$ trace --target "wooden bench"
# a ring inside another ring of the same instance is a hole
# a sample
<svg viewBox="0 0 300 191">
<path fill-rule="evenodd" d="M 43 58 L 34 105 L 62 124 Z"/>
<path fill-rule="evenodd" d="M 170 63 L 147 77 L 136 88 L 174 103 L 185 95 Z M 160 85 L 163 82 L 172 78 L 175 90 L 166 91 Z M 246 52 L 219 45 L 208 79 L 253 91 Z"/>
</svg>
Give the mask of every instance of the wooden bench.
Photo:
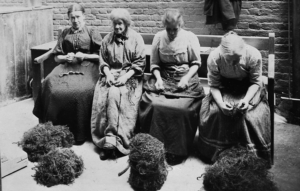
<svg viewBox="0 0 300 191">
<path fill-rule="evenodd" d="M 263 82 L 267 85 L 268 91 L 268 99 L 270 107 L 271 113 L 271 146 L 272 164 L 274 161 L 274 99 L 274 71 L 275 57 L 274 53 L 275 41 L 275 34 L 270 32 L 268 37 L 254 37 L 242 36 L 245 42 L 250 45 L 257 48 L 259 50 L 268 52 L 268 67 L 267 76 L 263 76 Z M 201 46 L 201 51 L 200 53 L 202 61 L 202 65 L 198 73 L 202 84 L 207 85 L 207 68 L 206 61 L 208 56 L 210 52 L 220 44 L 222 36 L 216 35 L 197 35 L 199 42 Z M 40 74 L 33 74 L 33 76 L 40 76 L 40 79 L 34 80 L 38 85 L 35 87 L 33 87 L 33 91 L 37 92 L 41 82 L 51 69 L 47 69 L 48 71 L 45 76 L 45 69 L 44 71 L 46 60 L 51 57 L 51 53 L 57 41 L 52 41 L 54 42 L 47 43 L 38 47 L 33 47 L 32 49 L 43 48 L 49 51 L 42 55 L 34 59 L 34 65 L 39 65 L 40 70 Z M 144 78 L 148 78 L 151 74 L 149 72 L 150 61 L 151 46 L 154 36 L 154 34 L 141 34 L 144 40 L 146 48 L 146 66 Z M 107 33 L 101 33 L 103 38 Z M 53 65 L 52 68 L 53 69 L 56 65 Z"/>
</svg>

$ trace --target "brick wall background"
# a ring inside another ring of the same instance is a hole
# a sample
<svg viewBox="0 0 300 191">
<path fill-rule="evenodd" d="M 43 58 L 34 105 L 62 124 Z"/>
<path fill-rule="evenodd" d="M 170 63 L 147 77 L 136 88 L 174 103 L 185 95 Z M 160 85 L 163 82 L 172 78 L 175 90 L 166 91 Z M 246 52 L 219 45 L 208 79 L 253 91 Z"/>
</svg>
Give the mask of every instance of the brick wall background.
<svg viewBox="0 0 300 191">
<path fill-rule="evenodd" d="M 25 1 L 26 0 L 0 0 L 0 6 L 23 6 Z"/>
<path fill-rule="evenodd" d="M 133 28 L 140 33 L 155 33 L 162 29 L 161 21 L 161 16 L 167 8 L 176 8 L 181 10 L 184 16 L 185 28 L 197 34 L 216 35 L 220 35 L 224 34 L 221 25 L 205 25 L 206 16 L 203 13 L 204 0 L 42 0 L 45 5 L 53 6 L 53 14 L 54 36 L 57 36 L 57 29 L 65 27 L 69 25 L 67 14 L 67 9 L 69 5 L 75 2 L 83 4 L 86 9 L 86 21 L 87 25 L 96 27 L 105 32 L 111 31 L 111 24 L 109 18 L 109 14 L 113 8 L 127 8 L 131 14 L 134 23 Z M 275 77 L 275 90 L 277 97 L 276 104 L 280 104 L 279 96 L 288 95 L 289 71 L 291 74 L 291 65 L 288 61 L 288 9 L 287 0 L 242 0 L 242 9 L 237 29 L 235 30 L 238 34 L 246 36 L 267 36 L 269 32 L 274 32 L 276 36 L 275 47 L 276 56 Z M 0 0 L 0 6 L 15 5 L 21 5 L 25 0 Z M 266 53 L 263 53 L 264 61 L 264 73 L 266 70 Z"/>
<path fill-rule="evenodd" d="M 0 7 L 3 6 L 28 6 L 38 2 L 46 3 L 46 0 L 0 0 Z"/>
</svg>

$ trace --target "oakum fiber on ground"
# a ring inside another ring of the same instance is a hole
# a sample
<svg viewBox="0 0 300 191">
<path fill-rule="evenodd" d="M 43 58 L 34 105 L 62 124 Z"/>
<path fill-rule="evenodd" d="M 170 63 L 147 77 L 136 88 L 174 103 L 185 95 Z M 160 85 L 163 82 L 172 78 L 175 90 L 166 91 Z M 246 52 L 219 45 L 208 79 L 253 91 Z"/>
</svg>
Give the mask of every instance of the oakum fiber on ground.
<svg viewBox="0 0 300 191">
<path fill-rule="evenodd" d="M 45 155 L 41 157 L 37 165 L 33 168 L 36 172 L 35 171 L 34 179 L 40 184 L 44 185 L 48 187 L 53 186 L 59 184 L 69 184 L 73 182 L 75 178 L 76 178 L 82 174 L 84 166 L 82 158 L 76 155 L 72 149 L 66 148 L 56 148 Z"/>
<path fill-rule="evenodd" d="M 275 184 L 272 180 L 272 176 L 268 170 L 268 163 L 264 160 L 257 157 L 254 153 L 242 148 L 232 148 L 222 152 L 216 161 L 213 165 L 206 168 L 206 172 L 204 174 L 203 184 L 206 191 L 277 191 L 278 189 Z"/>
<path fill-rule="evenodd" d="M 37 162 L 41 156 L 45 155 L 46 154 L 50 151 L 58 147 L 64 147 L 68 148 L 73 146 L 74 140 L 73 134 L 70 132 L 68 127 L 66 126 L 56 125 L 58 126 L 53 126 L 51 122 L 48 122 L 43 124 L 39 124 L 33 128 L 24 133 L 22 140 L 18 143 L 22 148 L 28 155 L 28 159 L 32 162 Z"/>
<path fill-rule="evenodd" d="M 148 134 L 140 133 L 135 136 L 131 141 L 130 146 L 129 163 L 130 167 L 130 174 L 128 182 L 135 190 L 154 191 L 159 190 L 163 185 L 167 177 L 168 172 L 167 169 L 168 166 L 165 160 L 165 152 L 163 143 L 157 139 Z"/>
</svg>

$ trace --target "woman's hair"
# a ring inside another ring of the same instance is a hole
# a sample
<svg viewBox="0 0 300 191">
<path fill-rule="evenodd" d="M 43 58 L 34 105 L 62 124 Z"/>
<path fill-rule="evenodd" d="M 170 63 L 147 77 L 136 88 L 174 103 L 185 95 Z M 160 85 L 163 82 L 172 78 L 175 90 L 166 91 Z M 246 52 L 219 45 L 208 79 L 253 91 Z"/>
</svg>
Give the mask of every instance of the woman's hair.
<svg viewBox="0 0 300 191">
<path fill-rule="evenodd" d="M 124 23 L 127 26 L 125 27 L 129 27 L 130 26 L 132 21 L 131 22 L 131 17 L 129 12 L 125 9 L 119 8 L 115 9 L 113 9 L 110 15 L 110 20 L 113 22 L 119 19 L 121 19 Z"/>
<path fill-rule="evenodd" d="M 170 9 L 166 11 L 162 18 L 162 23 L 164 27 L 168 24 L 171 23 L 176 23 L 181 27 L 182 27 L 184 23 L 182 15 L 178 9 Z"/>
<path fill-rule="evenodd" d="M 220 45 L 222 53 L 231 54 L 234 52 L 241 52 L 245 46 L 245 44 L 244 40 L 233 31 L 230 31 L 227 33 L 222 37 Z"/>
<path fill-rule="evenodd" d="M 68 17 L 70 13 L 76 11 L 82 11 L 82 13 L 85 13 L 85 10 L 83 6 L 77 3 L 74 4 L 72 4 L 68 9 L 68 13 L 67 11 Z"/>
</svg>

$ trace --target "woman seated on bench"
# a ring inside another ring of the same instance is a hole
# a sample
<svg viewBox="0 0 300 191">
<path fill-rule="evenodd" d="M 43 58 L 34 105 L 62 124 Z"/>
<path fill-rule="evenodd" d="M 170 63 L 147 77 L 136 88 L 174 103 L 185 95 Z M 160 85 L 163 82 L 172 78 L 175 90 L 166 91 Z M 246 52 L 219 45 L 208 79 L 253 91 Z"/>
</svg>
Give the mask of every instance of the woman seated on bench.
<svg viewBox="0 0 300 191">
<path fill-rule="evenodd" d="M 114 154 L 129 154 L 129 146 L 130 140 L 133 136 L 137 118 L 138 105 L 142 94 L 142 85 L 143 73 L 145 65 L 145 48 L 142 36 L 130 28 L 131 20 L 129 12 L 124 9 L 115 9 L 110 13 L 110 18 L 112 22 L 114 31 L 106 35 L 103 41 L 100 53 L 100 70 L 101 76 L 96 86 L 93 103 L 91 123 L 91 131 L 94 144 L 100 148 L 100 158 L 103 160 L 114 156 Z"/>
<path fill-rule="evenodd" d="M 154 38 L 152 45 L 151 62 L 151 68 L 152 76 L 144 85 L 145 93 L 143 94 L 139 109 L 139 120 L 142 131 L 150 134 L 163 142 L 167 153 L 166 157 L 167 161 L 170 165 L 175 165 L 182 162 L 188 155 L 193 143 L 198 123 L 198 113 L 200 109 L 201 101 L 204 96 L 204 92 L 199 80 L 197 72 L 201 64 L 200 55 L 200 45 L 196 35 L 181 28 L 183 25 L 183 20 L 182 16 L 178 10 L 168 10 L 163 17 L 162 22 L 166 30 L 157 33 Z"/>
<path fill-rule="evenodd" d="M 54 125 L 67 125 L 74 136 L 76 144 L 82 144 L 90 134 L 90 123 L 91 111 L 94 89 L 96 83 L 99 77 L 99 71 L 98 66 L 99 58 L 98 54 L 102 39 L 100 33 L 94 29 L 90 29 L 85 26 L 85 21 L 84 8 L 78 4 L 72 4 L 68 10 L 68 16 L 72 26 L 70 28 L 66 28 L 58 38 L 57 44 L 52 53 L 55 55 L 55 61 L 60 63 L 45 79 L 35 104 L 33 112 L 40 120 L 42 122 L 52 121 Z"/>
<path fill-rule="evenodd" d="M 201 155 L 213 162 L 220 153 L 225 149 L 239 145 L 244 147 L 270 162 L 270 112 L 266 96 L 266 91 L 262 84 L 262 58 L 260 52 L 255 48 L 245 43 L 236 33 L 231 31 L 223 36 L 220 44 L 215 50 L 210 53 L 207 63 L 208 69 L 208 83 L 210 87 L 210 94 L 206 96 L 203 100 L 200 112 L 200 121 L 199 130 L 198 149 Z"/>
</svg>

